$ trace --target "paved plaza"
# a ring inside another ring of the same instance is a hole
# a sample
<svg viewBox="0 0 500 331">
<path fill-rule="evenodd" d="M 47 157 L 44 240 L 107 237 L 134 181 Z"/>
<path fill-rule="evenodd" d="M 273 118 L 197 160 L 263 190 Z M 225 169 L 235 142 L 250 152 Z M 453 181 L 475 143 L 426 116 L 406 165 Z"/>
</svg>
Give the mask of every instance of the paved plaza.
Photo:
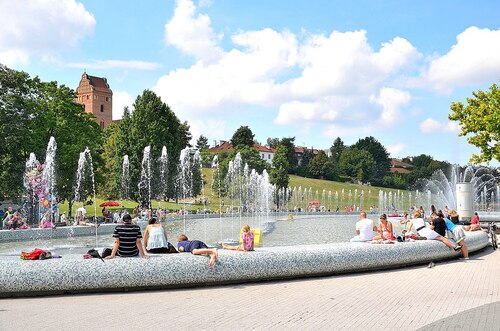
<svg viewBox="0 0 500 331">
<path fill-rule="evenodd" d="M 452 260 L 436 263 L 433 268 L 424 265 L 392 270 L 314 278 L 187 289 L 77 295 L 8 299 L 0 300 L 0 330 L 240 330 L 476 330 L 500 330 L 500 250 L 494 251 L 489 246 L 472 255 L 470 260 Z"/>
</svg>

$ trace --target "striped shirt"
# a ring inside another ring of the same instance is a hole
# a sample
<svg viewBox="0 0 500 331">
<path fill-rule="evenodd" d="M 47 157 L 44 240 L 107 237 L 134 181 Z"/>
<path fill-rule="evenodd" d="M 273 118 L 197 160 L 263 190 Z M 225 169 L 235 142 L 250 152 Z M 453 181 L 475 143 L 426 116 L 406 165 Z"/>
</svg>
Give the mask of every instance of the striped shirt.
<svg viewBox="0 0 500 331">
<path fill-rule="evenodd" d="M 117 254 L 118 256 L 125 257 L 138 256 L 139 252 L 136 242 L 136 240 L 142 238 L 140 227 L 138 225 L 127 223 L 116 226 L 112 237 L 119 239 L 119 244 Z"/>
</svg>

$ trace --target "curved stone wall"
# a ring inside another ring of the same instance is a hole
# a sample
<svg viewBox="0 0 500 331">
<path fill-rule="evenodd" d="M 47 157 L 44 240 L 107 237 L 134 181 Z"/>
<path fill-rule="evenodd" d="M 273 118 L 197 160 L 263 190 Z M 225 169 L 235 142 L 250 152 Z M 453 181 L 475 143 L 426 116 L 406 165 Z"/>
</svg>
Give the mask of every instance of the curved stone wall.
<svg viewBox="0 0 500 331">
<path fill-rule="evenodd" d="M 252 252 L 244 252 L 219 250 L 219 260 L 213 268 L 208 268 L 208 258 L 185 253 L 153 256 L 148 260 L 140 258 L 116 258 L 112 260 L 83 259 L 81 255 L 66 255 L 59 259 L 24 261 L 16 257 L 3 257 L 0 261 L 0 297 L 27 296 L 124 290 L 174 288 L 292 278 L 337 274 L 398 267 L 454 258 L 461 256 L 438 241 L 418 241 L 392 244 L 381 244 L 349 243 L 297 246 L 259 248 Z M 488 235 L 481 231 L 467 232 L 467 244 L 471 252 L 479 250 L 488 245 Z"/>
</svg>

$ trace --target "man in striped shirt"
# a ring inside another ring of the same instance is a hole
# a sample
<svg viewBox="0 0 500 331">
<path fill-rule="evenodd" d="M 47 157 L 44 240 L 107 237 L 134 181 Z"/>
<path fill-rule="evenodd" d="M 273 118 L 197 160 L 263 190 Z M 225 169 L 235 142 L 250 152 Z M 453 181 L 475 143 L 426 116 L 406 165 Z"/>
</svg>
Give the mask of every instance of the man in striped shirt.
<svg viewBox="0 0 500 331">
<path fill-rule="evenodd" d="M 143 248 L 142 241 L 142 236 L 141 231 L 139 226 L 135 224 L 131 224 L 132 220 L 131 216 L 127 213 L 123 218 L 124 224 L 120 224 L 116 226 L 114 231 L 113 236 L 115 240 L 111 255 L 105 258 L 108 259 L 112 259 L 117 255 L 121 257 L 132 257 L 136 256 L 140 254 L 143 258 L 147 258 L 150 256 L 145 255 Z"/>
</svg>

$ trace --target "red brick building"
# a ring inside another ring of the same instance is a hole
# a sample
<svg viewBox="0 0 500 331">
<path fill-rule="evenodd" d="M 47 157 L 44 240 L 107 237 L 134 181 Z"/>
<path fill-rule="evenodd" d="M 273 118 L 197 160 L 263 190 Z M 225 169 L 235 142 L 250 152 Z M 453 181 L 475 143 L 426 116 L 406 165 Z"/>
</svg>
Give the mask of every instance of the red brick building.
<svg viewBox="0 0 500 331">
<path fill-rule="evenodd" d="M 112 97 L 113 93 L 108 84 L 106 78 L 91 76 L 84 72 L 80 81 L 79 85 L 76 90 L 77 94 L 76 102 L 85 106 L 85 111 L 89 113 L 93 113 L 97 121 L 102 129 L 113 122 L 112 117 Z"/>
</svg>

